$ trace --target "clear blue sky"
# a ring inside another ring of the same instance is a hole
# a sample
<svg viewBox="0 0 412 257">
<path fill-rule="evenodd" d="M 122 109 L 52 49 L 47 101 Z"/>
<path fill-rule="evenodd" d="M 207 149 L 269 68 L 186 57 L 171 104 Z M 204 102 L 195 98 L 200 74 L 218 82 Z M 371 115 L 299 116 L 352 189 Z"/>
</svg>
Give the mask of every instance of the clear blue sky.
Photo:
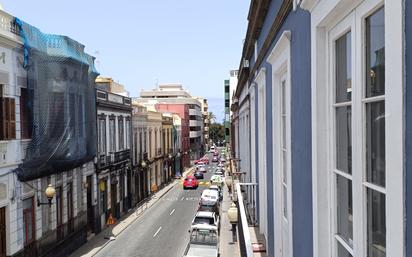
<svg viewBox="0 0 412 257">
<path fill-rule="evenodd" d="M 132 96 L 138 96 L 141 89 L 154 88 L 156 83 L 164 83 L 181 82 L 194 95 L 209 98 L 211 110 L 216 114 L 218 121 L 223 120 L 224 99 L 223 80 L 228 78 L 230 69 L 237 69 L 241 58 L 242 44 L 247 28 L 247 16 L 250 0 L 209 0 L 205 1 L 185 0 L 121 0 L 115 1 L 99 0 L 71 0 L 67 1 L 45 0 L 36 1 L 28 0 L 0 0 L 5 11 L 39 28 L 42 32 L 69 36 L 85 45 L 88 53 L 98 57 L 97 67 L 102 75 L 109 76 L 123 84 Z"/>
</svg>

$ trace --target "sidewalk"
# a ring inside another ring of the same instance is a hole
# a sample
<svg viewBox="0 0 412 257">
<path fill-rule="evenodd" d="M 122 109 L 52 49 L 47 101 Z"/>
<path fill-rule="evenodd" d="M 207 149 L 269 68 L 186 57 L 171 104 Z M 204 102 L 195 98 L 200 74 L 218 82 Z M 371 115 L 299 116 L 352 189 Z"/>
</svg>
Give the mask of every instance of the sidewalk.
<svg viewBox="0 0 412 257">
<path fill-rule="evenodd" d="M 236 242 L 233 242 L 232 235 L 232 226 L 229 220 L 227 215 L 227 211 L 231 206 L 232 201 L 228 191 L 226 184 L 223 188 L 224 190 L 223 194 L 223 198 L 221 206 L 221 217 L 220 240 L 220 257 L 239 257 L 240 255 L 238 239 L 239 239 L 237 231 L 236 232 Z"/>
<path fill-rule="evenodd" d="M 148 201 L 137 207 L 132 209 L 113 226 L 115 227 L 106 228 L 99 233 L 84 244 L 76 251 L 69 255 L 69 257 L 92 257 L 105 247 L 110 241 L 115 240 L 115 238 L 127 228 L 143 214 L 146 210 L 152 206 L 168 192 L 177 184 L 179 183 L 180 179 L 175 179 L 174 181 L 167 185 L 157 192 L 153 194 L 151 198 L 148 199 Z M 184 177 L 188 174 L 194 171 L 194 167 L 191 167 L 184 172 L 182 177 Z M 111 237 L 107 238 L 109 234 Z"/>
</svg>

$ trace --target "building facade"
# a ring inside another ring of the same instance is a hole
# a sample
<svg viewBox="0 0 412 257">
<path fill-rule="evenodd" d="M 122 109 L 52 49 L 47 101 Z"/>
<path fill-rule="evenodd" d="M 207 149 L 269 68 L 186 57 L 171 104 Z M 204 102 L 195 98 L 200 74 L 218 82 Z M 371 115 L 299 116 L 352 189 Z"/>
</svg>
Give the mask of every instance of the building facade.
<svg viewBox="0 0 412 257">
<path fill-rule="evenodd" d="M 148 188 L 149 192 L 147 193 L 151 194 L 157 191 L 162 184 L 161 178 L 162 178 L 161 174 L 163 171 L 163 157 L 161 137 L 162 127 L 162 114 L 159 112 L 148 110 L 147 114 L 148 144 L 148 170 L 149 174 L 148 179 L 148 184 L 151 186 Z"/>
<path fill-rule="evenodd" d="M 94 79 L 97 74 L 94 68 L 93 58 L 84 52 L 84 46 L 70 38 L 42 33 L 37 29 L 1 10 L 0 15 L 4 25 L 0 31 L 0 50 L 1 54 L 0 69 L 0 95 L 1 99 L 0 130 L 0 213 L 0 256 L 59 256 L 67 254 L 86 241 L 87 234 L 93 231 L 93 217 L 89 215 L 89 211 L 94 209 L 92 198 L 88 198 L 87 185 L 92 189 L 94 170 L 93 160 L 95 153 L 93 130 L 95 123 L 95 105 L 92 97 Z M 55 188 L 56 194 L 50 202 L 44 194 L 48 184 Z M 71 51 L 71 56 L 65 55 L 64 50 Z M 46 105 L 50 112 L 43 112 Z M 69 92 L 68 88 L 78 89 Z M 58 118 L 53 113 L 60 113 Z M 49 152 L 48 147 L 54 150 Z M 52 99 L 58 99 L 58 103 Z"/>
<path fill-rule="evenodd" d="M 149 194 L 149 189 L 150 187 L 148 183 L 149 174 L 147 164 L 148 166 L 148 119 L 147 108 L 141 105 L 133 104 L 132 122 L 133 140 L 132 160 L 133 170 L 134 175 L 133 178 L 134 183 L 133 192 L 134 197 L 133 200 L 133 206 L 134 206 L 144 200 Z"/>
<path fill-rule="evenodd" d="M 236 144 L 241 162 L 240 169 L 247 170 L 249 164 L 251 175 L 246 180 L 257 183 L 256 197 L 257 207 L 256 212 L 258 225 L 266 240 L 268 256 L 362 257 L 366 256 L 389 257 L 406 257 L 412 254 L 411 229 L 410 162 L 411 131 L 411 89 L 409 75 L 411 68 L 411 50 L 407 47 L 412 40 L 411 2 L 399 0 L 391 1 L 367 0 L 348 1 L 338 0 L 286 1 L 251 1 L 248 30 L 239 71 L 239 81 L 235 96 L 239 102 L 232 105 L 239 135 Z M 250 152 L 244 138 L 250 136 Z M 244 158 L 250 162 L 244 167 Z"/>
<path fill-rule="evenodd" d="M 155 89 L 146 91 L 142 90 L 140 94 L 140 98 L 135 98 L 136 103 L 151 106 L 155 106 L 156 110 L 161 112 L 168 111 L 179 114 L 179 116 L 189 123 L 189 134 L 188 138 L 190 147 L 187 151 L 188 158 L 191 160 L 197 159 L 203 156 L 204 148 L 203 127 L 204 127 L 202 110 L 201 109 L 201 103 L 195 99 L 185 90 L 181 84 L 161 84 Z M 182 112 L 181 107 L 177 107 L 179 105 L 187 105 L 188 113 Z M 174 112 L 174 106 L 176 106 L 179 110 Z M 166 105 L 171 105 L 171 111 Z"/>
<path fill-rule="evenodd" d="M 99 231 L 105 227 L 110 213 L 113 218 L 119 219 L 131 207 L 132 195 L 131 179 L 132 175 L 131 157 L 132 137 L 132 107 L 130 98 L 98 89 L 96 89 L 97 121 L 97 150 L 97 158 L 96 171 L 98 190 L 97 189 L 98 209 L 98 217 L 97 221 Z"/>
<path fill-rule="evenodd" d="M 257 187 L 247 187 L 246 200 L 251 221 L 257 224 L 266 241 L 267 256 L 286 256 L 303 257 L 318 256 L 313 254 L 312 183 L 311 155 L 311 94 L 310 69 L 311 65 L 310 50 L 310 13 L 300 8 L 293 8 L 293 1 L 251 1 L 248 27 L 239 70 L 237 87 L 232 99 L 232 152 L 236 158 L 240 159 L 237 166 L 243 172 L 242 181 L 256 183 Z"/>
<path fill-rule="evenodd" d="M 167 183 L 172 179 L 174 179 L 174 174 L 175 172 L 173 163 L 173 159 L 176 153 L 174 152 L 173 143 L 173 132 L 174 134 L 173 126 L 173 117 L 171 113 L 162 113 L 162 139 L 161 137 L 162 144 L 163 162 L 162 181 L 163 185 Z"/>
<path fill-rule="evenodd" d="M 410 88 L 408 81 L 410 68 L 407 61 L 410 56 L 407 39 L 411 34 L 409 1 L 339 1 L 302 1 L 301 6 L 311 13 L 311 51 L 312 65 L 311 69 L 312 97 L 312 156 L 314 251 L 314 256 L 409 256 L 411 247 L 410 240 L 410 222 L 408 186 L 410 188 L 406 163 L 412 158 L 408 151 L 408 128 L 410 105 L 408 98 Z"/>
</svg>

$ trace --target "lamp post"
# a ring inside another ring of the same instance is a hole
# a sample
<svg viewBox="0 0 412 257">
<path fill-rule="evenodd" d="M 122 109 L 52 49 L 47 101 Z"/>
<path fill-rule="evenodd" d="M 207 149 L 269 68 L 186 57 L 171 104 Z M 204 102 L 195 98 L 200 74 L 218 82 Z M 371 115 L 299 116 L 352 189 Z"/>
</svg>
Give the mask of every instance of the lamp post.
<svg viewBox="0 0 412 257">
<path fill-rule="evenodd" d="M 238 211 L 235 203 L 232 203 L 230 208 L 228 209 L 227 213 L 229 220 L 232 225 L 232 238 L 233 242 L 236 242 L 236 227 L 238 216 Z"/>
<path fill-rule="evenodd" d="M 50 184 L 49 184 L 45 191 L 45 194 L 48 200 L 49 201 L 45 203 L 41 202 L 40 201 L 38 197 L 37 200 L 37 206 L 45 205 L 48 204 L 50 208 L 52 204 L 52 199 L 54 198 L 55 192 L 55 188 Z"/>
</svg>

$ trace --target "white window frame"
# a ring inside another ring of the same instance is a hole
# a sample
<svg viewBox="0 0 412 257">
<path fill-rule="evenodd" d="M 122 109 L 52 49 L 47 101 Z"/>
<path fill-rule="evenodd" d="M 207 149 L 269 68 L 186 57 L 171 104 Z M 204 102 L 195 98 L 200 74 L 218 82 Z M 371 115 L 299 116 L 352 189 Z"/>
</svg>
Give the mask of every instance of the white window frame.
<svg viewBox="0 0 412 257">
<path fill-rule="evenodd" d="M 362 50 L 362 53 L 356 52 L 356 59 L 351 62 L 364 63 L 358 58 L 364 58 L 364 49 L 356 47 L 363 44 L 364 24 L 364 19 L 379 7 L 383 5 L 384 1 L 374 0 L 356 1 L 332 0 L 321 0 L 317 1 L 305 1 L 301 5 L 311 11 L 311 20 L 312 76 L 312 147 L 314 238 L 314 256 L 323 257 L 332 256 L 333 244 L 332 238 L 334 225 L 330 211 L 324 211 L 333 209 L 329 167 L 332 158 L 324 158 L 325 154 L 330 153 L 330 135 L 332 131 L 330 116 L 330 94 L 328 87 L 328 65 L 329 57 L 326 50 L 328 44 L 328 31 L 336 25 L 357 7 L 356 12 L 361 19 L 356 18 L 355 30 L 360 28 L 361 32 L 357 32 L 356 44 L 351 46 L 357 51 Z M 404 187 L 403 182 L 404 172 L 404 100 L 403 96 L 404 82 L 404 28 L 403 21 L 404 17 L 403 0 L 398 0 L 386 1 L 385 10 L 385 109 L 386 116 L 385 127 L 386 173 L 391 172 L 386 182 L 386 256 L 393 257 L 405 256 L 404 201 Z M 365 186 L 371 186 L 364 182 L 364 168 L 362 165 L 361 179 L 355 179 L 353 186 L 353 198 L 357 195 L 356 188 L 361 188 L 362 206 L 353 206 L 355 220 L 356 211 L 361 208 L 362 218 L 359 224 L 354 223 L 354 257 L 365 256 L 367 242 L 365 233 L 361 233 L 363 239 L 355 240 L 355 229 L 362 229 L 366 231 L 366 198 Z M 354 144 L 352 149 L 354 158 L 362 158 L 357 162 L 364 165 L 364 141 L 362 140 L 362 148 L 357 150 Z M 360 129 L 356 128 L 352 133 L 353 141 L 364 138 L 364 131 L 362 123 Z M 361 80 L 363 68 L 357 69 L 360 74 L 351 74 Z M 352 119 L 357 120 L 353 116 L 357 112 L 352 109 Z M 354 175 L 357 167 L 353 166 Z M 364 115 L 362 111 L 357 115 Z M 360 187 L 354 183 L 361 183 Z"/>
<path fill-rule="evenodd" d="M 273 178 L 274 190 L 274 208 L 275 218 L 274 216 L 275 230 L 274 240 L 275 246 L 275 253 L 279 254 L 283 254 L 282 231 L 282 221 L 286 221 L 288 226 L 288 243 L 289 255 L 293 257 L 293 225 L 292 194 L 292 175 L 291 152 L 291 73 L 291 31 L 284 31 L 266 61 L 272 65 L 272 97 L 273 101 L 272 116 L 273 152 L 273 162 L 274 174 Z M 285 134 L 286 140 L 287 162 L 286 160 L 287 169 L 286 176 L 287 186 L 287 215 L 286 220 L 283 214 L 283 210 L 284 204 L 282 194 L 283 188 L 283 170 L 282 149 L 281 104 L 282 93 L 281 89 L 283 80 L 285 82 L 286 114 L 286 129 Z"/>
<path fill-rule="evenodd" d="M 259 178 L 258 182 L 259 186 L 259 220 L 260 224 L 259 225 L 260 233 L 264 234 L 267 238 L 268 233 L 267 222 L 267 180 L 266 155 L 267 148 L 266 147 L 266 88 L 266 68 L 261 68 L 258 74 L 255 79 L 255 83 L 257 84 L 258 111 L 258 118 L 257 116 L 258 123 L 257 128 L 258 134 L 259 160 L 258 158 Z"/>
</svg>

